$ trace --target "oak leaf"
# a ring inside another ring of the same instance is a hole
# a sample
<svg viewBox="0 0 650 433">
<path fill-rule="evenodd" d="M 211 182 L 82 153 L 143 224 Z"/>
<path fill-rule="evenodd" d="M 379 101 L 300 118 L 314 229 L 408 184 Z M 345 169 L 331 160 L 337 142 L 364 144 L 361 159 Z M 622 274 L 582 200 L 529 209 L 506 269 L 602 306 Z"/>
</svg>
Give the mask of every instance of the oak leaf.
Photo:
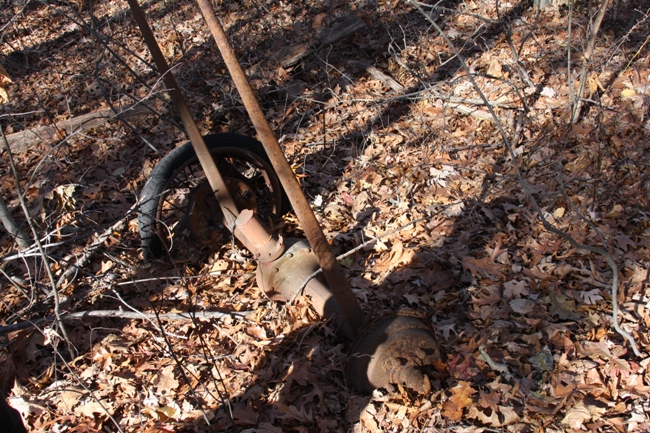
<svg viewBox="0 0 650 433">
<path fill-rule="evenodd" d="M 472 303 L 480 306 L 489 305 L 493 305 L 499 303 L 502 299 L 499 290 L 498 286 L 492 285 L 493 286 L 488 286 L 479 291 L 476 296 L 472 296 Z"/>
<path fill-rule="evenodd" d="M 382 259 L 378 260 L 373 269 L 378 272 L 384 272 L 392 270 L 401 265 L 407 265 L 413 262 L 417 261 L 417 255 L 413 250 L 404 248 L 404 245 L 399 240 L 393 243 L 390 253 L 382 257 Z"/>
<path fill-rule="evenodd" d="M 59 394 L 59 402 L 57 406 L 63 411 L 68 412 L 75 406 L 84 394 L 83 390 L 74 388 L 64 391 Z"/>
<path fill-rule="evenodd" d="M 158 391 L 163 393 L 170 392 L 179 386 L 179 382 L 175 378 L 173 372 L 175 366 L 173 364 L 165 367 L 161 369 L 160 373 L 159 373 L 155 382 Z"/>
<path fill-rule="evenodd" d="M 531 312 L 535 309 L 535 303 L 527 299 L 513 299 L 508 303 L 513 311 L 518 314 L 525 315 Z"/>
<path fill-rule="evenodd" d="M 465 270 L 471 272 L 472 276 L 477 277 L 479 275 L 490 279 L 495 280 L 494 276 L 498 273 L 500 269 L 500 265 L 494 263 L 490 257 L 486 257 L 481 259 L 476 259 L 469 256 L 465 256 L 462 260 L 462 265 Z"/>
<path fill-rule="evenodd" d="M 304 407 L 300 408 L 290 405 L 286 405 L 282 403 L 276 403 L 276 408 L 284 414 L 277 418 L 286 419 L 294 419 L 302 422 L 309 423 L 313 423 L 314 421 L 312 412 L 307 411 Z"/>
<path fill-rule="evenodd" d="M 472 395 L 476 393 L 477 391 L 471 387 L 469 382 L 464 381 L 460 381 L 457 385 L 450 390 L 452 394 L 450 398 L 443 404 L 443 410 L 442 415 L 447 419 L 453 421 L 461 421 L 463 414 L 463 410 L 473 404 Z"/>
<path fill-rule="evenodd" d="M 577 403 L 574 407 L 568 410 L 562 422 L 564 424 L 569 425 L 573 429 L 581 429 L 584 423 L 593 419 L 594 421 L 600 419 L 605 412 L 604 408 L 592 405 L 586 406 L 582 401 Z"/>
<path fill-rule="evenodd" d="M 604 299 L 601 295 L 599 289 L 596 288 L 591 290 L 586 290 L 578 292 L 578 296 L 583 303 L 587 304 L 592 305 L 596 304 Z"/>
<path fill-rule="evenodd" d="M 74 409 L 75 415 L 80 416 L 86 416 L 90 418 L 95 418 L 95 414 L 101 414 L 112 413 L 111 403 L 105 400 L 93 400 L 81 405 Z"/>
<path fill-rule="evenodd" d="M 529 293 L 528 282 L 524 280 L 520 281 L 513 280 L 503 283 L 504 289 L 503 294 L 504 298 L 509 299 L 516 297 L 527 296 Z"/>
</svg>

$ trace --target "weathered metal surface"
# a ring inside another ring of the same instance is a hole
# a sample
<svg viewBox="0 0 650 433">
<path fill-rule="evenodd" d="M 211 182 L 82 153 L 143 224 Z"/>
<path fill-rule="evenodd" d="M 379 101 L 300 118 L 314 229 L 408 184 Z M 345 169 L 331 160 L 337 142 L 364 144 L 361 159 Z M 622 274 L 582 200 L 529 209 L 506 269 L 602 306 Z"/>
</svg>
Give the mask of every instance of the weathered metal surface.
<svg viewBox="0 0 650 433">
<path fill-rule="evenodd" d="M 223 29 L 214 12 L 211 2 L 207 0 L 197 0 L 203 15 L 211 31 L 241 98 L 262 143 L 291 203 L 304 231 L 305 235 L 314 251 L 325 278 L 341 309 L 345 318 L 342 330 L 351 338 L 355 338 L 364 321 L 364 315 L 358 302 L 323 232 L 310 207 L 308 202 L 269 125 L 241 66 L 238 61 Z"/>
<path fill-rule="evenodd" d="M 237 238 L 243 243 L 246 248 L 250 250 L 258 261 L 258 266 L 275 261 L 284 252 L 284 247 L 282 237 L 277 238 L 273 236 L 255 215 L 253 211 L 249 209 L 244 209 L 235 222 L 234 233 Z"/>
<path fill-rule="evenodd" d="M 404 314 L 393 314 L 379 319 L 371 324 L 361 335 L 355 343 L 352 349 L 347 368 L 348 381 L 354 388 L 362 392 L 369 393 L 378 388 L 386 388 L 393 384 L 400 384 L 417 392 L 428 393 L 432 390 L 429 377 L 425 373 L 427 367 L 432 368 L 435 361 L 440 359 L 440 351 L 432 329 L 420 318 L 412 315 Z"/>
<path fill-rule="evenodd" d="M 325 282 L 321 275 L 315 276 L 305 285 L 308 278 L 319 269 L 318 260 L 307 242 L 295 239 L 287 239 L 287 249 L 278 260 L 267 263 L 261 263 L 258 267 L 258 284 L 265 289 L 266 293 L 271 299 L 287 301 L 293 299 L 304 286 L 304 293 L 311 298 L 311 305 L 318 314 L 327 319 L 333 318 L 334 325 L 337 329 L 345 325 L 346 319 L 332 292 Z"/>
</svg>

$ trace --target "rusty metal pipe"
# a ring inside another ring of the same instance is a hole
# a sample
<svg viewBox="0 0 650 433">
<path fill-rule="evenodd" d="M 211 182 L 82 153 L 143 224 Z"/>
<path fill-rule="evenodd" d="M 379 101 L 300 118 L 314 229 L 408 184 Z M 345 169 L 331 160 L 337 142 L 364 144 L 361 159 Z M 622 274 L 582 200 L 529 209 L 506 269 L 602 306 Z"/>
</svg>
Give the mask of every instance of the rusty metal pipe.
<svg viewBox="0 0 650 433">
<path fill-rule="evenodd" d="M 146 44 L 169 92 L 172 101 L 179 115 L 201 165 L 205 171 L 209 183 L 226 219 L 228 227 L 232 230 L 235 224 L 235 220 L 239 213 L 234 201 L 223 180 L 196 124 L 191 114 L 177 82 L 172 74 L 141 8 L 136 0 L 127 0 L 131 10 L 140 29 Z"/>
<path fill-rule="evenodd" d="M 252 122 L 273 166 L 277 173 L 309 242 L 315 253 L 327 283 L 342 311 L 344 322 L 341 327 L 347 335 L 352 338 L 356 336 L 364 321 L 364 315 L 358 302 L 323 232 L 310 207 L 308 202 L 267 121 L 248 81 L 244 72 L 241 67 L 209 0 L 197 0 L 203 15 L 220 51 Z"/>
</svg>

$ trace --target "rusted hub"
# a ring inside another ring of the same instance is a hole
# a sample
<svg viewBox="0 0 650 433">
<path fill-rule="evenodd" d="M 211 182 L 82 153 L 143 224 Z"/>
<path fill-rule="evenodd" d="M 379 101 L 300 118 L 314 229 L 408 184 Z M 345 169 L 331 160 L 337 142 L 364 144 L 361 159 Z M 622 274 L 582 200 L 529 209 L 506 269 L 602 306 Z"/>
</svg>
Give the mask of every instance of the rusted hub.
<svg viewBox="0 0 650 433">
<path fill-rule="evenodd" d="M 209 233 L 219 230 L 223 230 L 225 221 L 222 212 L 209 183 L 205 179 L 191 192 L 191 198 L 189 216 L 189 224 L 190 232 L 196 239 L 205 239 L 210 237 Z M 238 209 L 249 209 L 256 213 L 258 205 L 254 191 L 242 180 L 230 177 L 224 177 L 224 181 Z"/>
<path fill-rule="evenodd" d="M 417 392 L 428 394 L 431 390 L 430 380 L 423 370 L 428 367 L 433 367 L 433 363 L 440 358 L 440 352 L 432 329 L 421 318 L 405 313 L 398 313 L 382 317 L 369 325 L 357 340 L 352 348 L 347 368 L 348 383 L 360 392 L 369 393 L 378 388 L 385 388 L 392 384 L 400 384 Z"/>
<path fill-rule="evenodd" d="M 300 287 L 313 272 L 319 269 L 318 262 L 307 242 L 295 239 L 286 239 L 287 248 L 279 259 L 267 265 L 261 263 L 258 267 L 258 276 L 259 284 L 266 292 L 268 296 L 272 299 L 280 301 L 289 301 Z"/>
</svg>

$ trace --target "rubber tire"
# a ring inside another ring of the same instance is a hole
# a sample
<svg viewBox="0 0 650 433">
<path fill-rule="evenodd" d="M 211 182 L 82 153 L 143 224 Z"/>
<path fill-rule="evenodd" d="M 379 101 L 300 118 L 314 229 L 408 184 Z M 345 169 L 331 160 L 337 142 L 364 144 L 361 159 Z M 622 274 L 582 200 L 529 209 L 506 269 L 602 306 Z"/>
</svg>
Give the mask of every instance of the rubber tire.
<svg viewBox="0 0 650 433">
<path fill-rule="evenodd" d="M 160 202 L 165 199 L 164 191 L 168 183 L 176 173 L 177 170 L 187 164 L 198 163 L 198 159 L 191 143 L 187 142 L 172 151 L 156 164 L 149 177 L 140 195 L 140 205 L 138 217 L 138 224 L 142 247 L 143 257 L 146 262 L 163 256 L 168 251 L 164 243 L 160 238 L 157 232 L 157 215 Z M 280 188 L 280 203 L 275 207 L 279 210 L 269 217 L 276 219 L 291 210 L 290 203 L 280 183 L 263 146 L 259 141 L 247 136 L 229 133 L 207 135 L 203 137 L 206 145 L 212 154 L 226 152 L 230 149 L 234 151 L 243 150 L 248 151 L 267 165 L 266 170 L 268 176 L 274 176 Z"/>
</svg>

